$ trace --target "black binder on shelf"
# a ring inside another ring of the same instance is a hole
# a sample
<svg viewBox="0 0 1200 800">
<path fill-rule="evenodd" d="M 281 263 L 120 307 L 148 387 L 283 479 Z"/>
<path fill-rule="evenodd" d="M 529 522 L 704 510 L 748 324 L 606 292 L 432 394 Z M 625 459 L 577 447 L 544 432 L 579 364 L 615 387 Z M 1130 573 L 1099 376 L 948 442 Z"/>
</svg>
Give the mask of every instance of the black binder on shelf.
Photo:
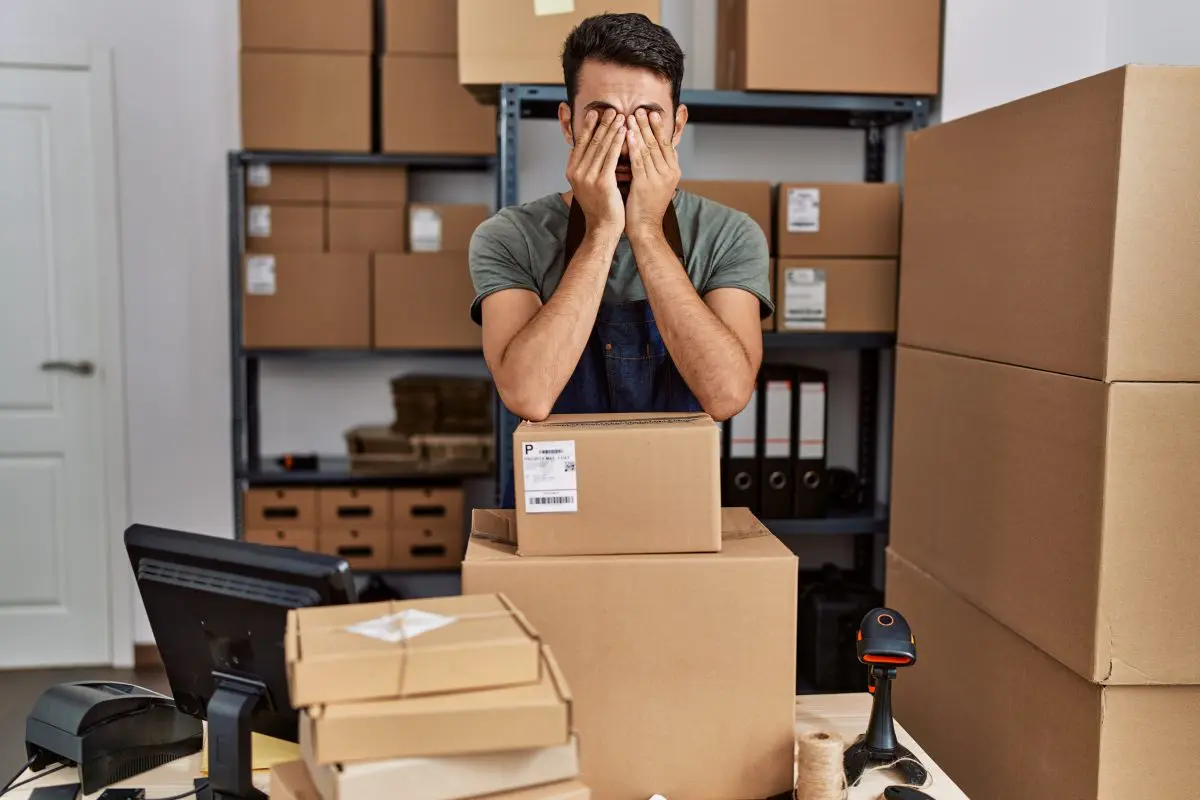
<svg viewBox="0 0 1200 800">
<path fill-rule="evenodd" d="M 793 481 L 795 502 L 793 512 L 796 518 L 819 518 L 827 515 L 829 494 L 826 463 L 828 372 L 799 366 L 796 376 L 795 430 L 796 439 Z"/>
<path fill-rule="evenodd" d="M 760 516 L 767 519 L 784 519 L 793 517 L 794 499 L 793 485 L 795 470 L 796 444 L 795 405 L 797 368 L 785 365 L 763 365 L 758 376 L 758 405 L 761 412 L 758 427 L 761 459 L 760 466 Z"/>
<path fill-rule="evenodd" d="M 757 515 L 760 509 L 759 498 L 759 457 L 760 451 L 758 437 L 758 393 L 756 389 L 745 409 L 723 424 L 722 505 L 726 507 L 747 507 Z"/>
</svg>

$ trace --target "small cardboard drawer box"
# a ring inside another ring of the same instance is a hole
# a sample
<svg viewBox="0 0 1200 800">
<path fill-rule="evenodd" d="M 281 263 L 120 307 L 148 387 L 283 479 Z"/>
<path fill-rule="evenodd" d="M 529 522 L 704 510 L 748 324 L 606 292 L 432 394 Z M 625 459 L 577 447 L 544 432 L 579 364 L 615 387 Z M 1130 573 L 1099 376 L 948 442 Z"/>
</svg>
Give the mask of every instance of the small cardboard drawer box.
<svg viewBox="0 0 1200 800">
<path fill-rule="evenodd" d="M 432 526 L 418 529 L 410 528 L 393 529 L 391 533 L 391 567 L 399 569 L 424 570 L 438 570 L 453 569 L 461 566 L 467 537 L 459 524 L 452 527 L 439 523 Z"/>
<path fill-rule="evenodd" d="M 281 529 L 248 529 L 245 533 L 245 541 L 252 543 L 300 549 L 305 551 L 316 552 L 318 548 L 316 531 L 311 529 L 296 529 L 285 528 Z"/>
<path fill-rule="evenodd" d="M 541 678 L 534 683 L 473 691 L 457 691 L 422 697 L 311 706 L 302 715 L 301 726 L 311 726 L 308 734 L 314 763 L 325 764 L 421 756 L 440 756 L 471 753 L 476 754 L 563 745 L 570 741 L 572 697 L 549 648 L 541 648 Z M 500 658 L 472 651 L 469 660 L 488 672 L 495 671 Z M 444 674 L 464 674 L 466 670 L 444 669 Z"/>
<path fill-rule="evenodd" d="M 319 552 L 340 557 L 346 561 L 352 568 L 363 569 L 385 569 L 391 565 L 391 540 L 389 532 L 386 528 L 356 528 L 343 530 L 334 528 L 318 530 L 317 539 Z"/>
<path fill-rule="evenodd" d="M 288 614 L 286 653 L 291 700 L 295 707 L 381 698 L 406 698 L 450 692 L 537 683 L 541 677 L 540 640 L 535 630 L 504 596 L 492 594 L 296 609 Z M 392 753 L 396 757 L 411 753 Z"/>
<path fill-rule="evenodd" d="M 391 517 L 391 500 L 389 491 L 385 489 L 370 489 L 349 488 L 345 489 L 322 489 L 318 491 L 318 503 L 320 524 L 323 529 L 372 527 L 377 528 L 387 528 Z"/>
<path fill-rule="evenodd" d="M 312 489 L 249 489 L 244 494 L 244 510 L 245 526 L 246 530 L 257 529 L 286 528 L 292 529 L 315 528 L 317 519 L 316 510 L 316 492 Z"/>
<path fill-rule="evenodd" d="M 393 527 L 411 529 L 425 528 L 434 525 L 444 525 L 461 531 L 464 523 L 464 491 L 460 488 L 414 488 L 410 489 L 397 489 L 392 491 Z"/>
</svg>

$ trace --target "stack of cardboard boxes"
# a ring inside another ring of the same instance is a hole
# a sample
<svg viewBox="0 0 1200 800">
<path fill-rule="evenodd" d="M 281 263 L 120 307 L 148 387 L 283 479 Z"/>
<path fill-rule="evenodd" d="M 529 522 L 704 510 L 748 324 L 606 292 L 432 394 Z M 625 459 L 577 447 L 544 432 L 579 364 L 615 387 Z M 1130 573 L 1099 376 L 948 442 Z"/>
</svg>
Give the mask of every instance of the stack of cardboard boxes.
<svg viewBox="0 0 1200 800">
<path fill-rule="evenodd" d="M 542 423 L 521 423 L 513 439 L 516 511 L 475 510 L 463 573 L 464 593 L 503 593 L 521 608 L 551 647 L 573 683 L 573 724 L 583 743 L 582 778 L 600 797 L 643 800 L 657 793 L 670 797 L 769 797 L 792 789 L 797 589 L 797 558 L 745 509 L 720 509 L 717 426 L 705 415 L 642 415 L 552 416 Z"/>
<path fill-rule="evenodd" d="M 273 771 L 271 789 L 330 800 L 389 800 L 400 797 L 475 798 L 538 800 L 587 800 L 591 793 L 579 780 L 578 745 L 572 731 L 572 694 L 552 652 L 521 612 L 503 596 L 491 595 L 303 609 L 290 612 L 285 645 L 290 699 L 301 711 L 300 742 L 303 768 L 290 764 Z"/>
<path fill-rule="evenodd" d="M 1196 496 L 1200 493 L 1200 161 L 1200 69 L 1130 66 L 918 133 L 910 141 L 901 297 L 888 603 L 908 615 L 920 643 L 920 665 L 898 681 L 895 700 L 899 719 L 975 800 L 1194 796 L 1194 780 L 1185 768 L 1200 737 L 1200 632 Z"/>
</svg>

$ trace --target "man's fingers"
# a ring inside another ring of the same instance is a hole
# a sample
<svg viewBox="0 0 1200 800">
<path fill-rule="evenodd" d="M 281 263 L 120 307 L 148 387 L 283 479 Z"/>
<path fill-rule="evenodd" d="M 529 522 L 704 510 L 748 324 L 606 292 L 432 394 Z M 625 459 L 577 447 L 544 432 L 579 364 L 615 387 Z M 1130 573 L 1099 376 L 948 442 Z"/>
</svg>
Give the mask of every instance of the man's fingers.
<svg viewBox="0 0 1200 800">
<path fill-rule="evenodd" d="M 636 117 L 639 129 L 639 137 L 642 141 L 642 146 L 646 149 L 649 162 L 646 167 L 665 175 L 667 169 L 667 163 L 659 147 L 658 141 L 650 124 L 649 116 L 645 110 L 637 110 Z"/>
<path fill-rule="evenodd" d="M 660 150 L 669 166 L 674 164 L 677 158 L 673 140 L 673 132 L 668 127 L 665 115 L 656 111 L 651 113 L 650 118 L 651 127 L 656 136 Z"/>
<path fill-rule="evenodd" d="M 591 148 L 592 153 L 587 166 L 587 174 L 592 177 L 600 175 L 607 160 L 614 138 L 619 139 L 622 133 L 624 116 L 614 114 L 613 118 L 606 128 L 594 138 Z"/>
<path fill-rule="evenodd" d="M 617 115 L 615 110 L 609 108 L 601 115 L 580 166 L 585 173 L 591 172 L 599 161 L 602 161 L 606 152 L 605 144 L 612 129 Z"/>
<path fill-rule="evenodd" d="M 644 149 L 638 131 L 636 124 L 633 124 L 628 131 L 627 138 L 629 149 L 631 168 L 635 178 L 647 176 L 647 168 L 646 161 L 644 157 Z"/>
<path fill-rule="evenodd" d="M 607 150 L 604 158 L 600 165 L 600 175 L 615 175 L 615 170 L 625 138 L 624 116 L 618 116 L 608 138 Z"/>
<path fill-rule="evenodd" d="M 581 163 L 596 129 L 599 115 L 594 109 L 586 112 L 580 134 L 575 140 L 571 149 L 569 161 L 573 166 Z"/>
</svg>

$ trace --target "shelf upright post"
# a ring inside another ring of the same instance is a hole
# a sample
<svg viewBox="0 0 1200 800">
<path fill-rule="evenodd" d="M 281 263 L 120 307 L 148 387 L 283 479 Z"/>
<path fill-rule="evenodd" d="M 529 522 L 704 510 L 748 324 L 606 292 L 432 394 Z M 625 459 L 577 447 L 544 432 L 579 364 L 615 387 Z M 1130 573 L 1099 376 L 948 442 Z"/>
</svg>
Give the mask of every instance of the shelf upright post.
<svg viewBox="0 0 1200 800">
<path fill-rule="evenodd" d="M 242 256 L 244 245 L 244 167 L 240 153 L 232 152 L 228 154 L 227 167 L 229 214 L 229 244 L 230 316 L 229 335 L 232 407 L 231 422 L 231 449 L 233 485 L 233 528 L 235 539 L 244 536 L 244 516 L 242 482 L 246 469 L 244 430 L 246 403 L 245 363 L 243 359 Z"/>
<path fill-rule="evenodd" d="M 499 209 L 518 203 L 519 134 L 519 124 L 521 117 L 521 101 L 519 84 L 502 84 L 499 89 L 498 123 L 498 169 L 499 175 L 497 204 Z"/>
</svg>

